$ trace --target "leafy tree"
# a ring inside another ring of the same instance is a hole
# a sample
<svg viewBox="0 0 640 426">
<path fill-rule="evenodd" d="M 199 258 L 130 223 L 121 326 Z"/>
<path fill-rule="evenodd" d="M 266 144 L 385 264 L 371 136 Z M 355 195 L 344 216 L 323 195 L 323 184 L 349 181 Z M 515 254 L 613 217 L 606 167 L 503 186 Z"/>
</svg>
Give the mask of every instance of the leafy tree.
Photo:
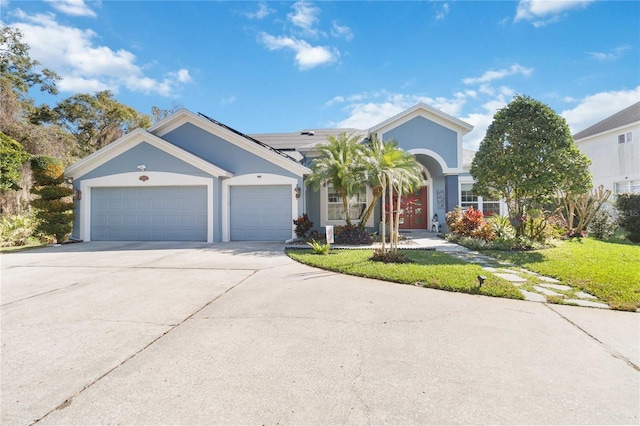
<svg viewBox="0 0 640 426">
<path fill-rule="evenodd" d="M 74 203 L 68 200 L 73 193 L 73 189 L 64 185 L 64 167 L 60 160 L 52 157 L 38 156 L 31 159 L 31 166 L 33 174 L 34 186 L 31 192 L 40 197 L 31 202 L 36 211 L 36 217 L 38 221 L 36 231 L 48 236 L 54 236 L 58 244 L 63 242 L 72 229 Z"/>
<path fill-rule="evenodd" d="M 357 136 L 342 133 L 337 137 L 331 136 L 327 138 L 327 143 L 319 146 L 320 156 L 314 160 L 312 167 L 313 173 L 308 179 L 308 183 L 317 191 L 323 184 L 330 184 L 341 197 L 344 209 L 346 225 L 351 227 L 351 219 L 349 213 L 348 198 L 366 186 L 363 179 L 363 149 Z"/>
<path fill-rule="evenodd" d="M 527 211 L 541 208 L 552 201 L 557 190 L 584 194 L 591 186 L 591 177 L 588 170 L 590 161 L 576 146 L 565 120 L 546 105 L 529 97 L 517 95 L 512 102 L 496 114 L 474 158 L 470 171 L 475 180 L 473 190 L 476 194 L 492 198 L 502 197 L 507 204 L 510 216 L 515 225 L 518 237 L 524 235 Z"/>
<path fill-rule="evenodd" d="M 152 106 L 151 111 L 154 125 L 155 124 L 170 116 L 184 107 L 180 104 L 173 102 L 170 109 L 163 109 L 156 106 Z"/>
<path fill-rule="evenodd" d="M 55 108 L 42 107 L 36 113 L 32 114 L 30 118 L 33 123 L 52 123 L 57 124 L 71 133 L 76 138 L 76 154 L 83 157 L 107 145 L 127 133 L 137 128 L 151 126 L 151 120 L 149 116 L 142 114 L 114 99 L 110 91 L 106 90 L 92 94 L 76 94 L 62 101 Z"/>
<path fill-rule="evenodd" d="M 30 58 L 28 54 L 29 46 L 22 41 L 23 36 L 20 30 L 7 26 L 3 26 L 0 30 L 0 79 L 7 80 L 11 83 L 12 90 L 22 95 L 26 95 L 30 88 L 36 86 L 40 86 L 40 90 L 54 95 L 58 93 L 55 82 L 61 78 L 54 72 L 46 68 L 38 70 L 40 63 Z"/>
<path fill-rule="evenodd" d="M 21 172 L 22 164 L 29 159 L 29 155 L 18 142 L 0 132 L 0 192 L 19 189 L 19 183 L 21 179 Z"/>
<path fill-rule="evenodd" d="M 57 126 L 39 126 L 28 122 L 26 118 L 39 112 L 40 108 L 48 108 L 34 106 L 33 100 L 29 95 L 29 89 L 39 86 L 40 90 L 53 95 L 57 94 L 56 82 L 61 78 L 55 73 L 47 69 L 40 69 L 38 61 L 32 60 L 29 56 L 29 46 L 22 41 L 22 33 L 18 30 L 4 25 L 0 30 L 0 131 L 20 143 L 27 152 L 33 155 L 48 155 L 63 158 L 68 156 L 70 141 L 68 135 Z"/>
</svg>

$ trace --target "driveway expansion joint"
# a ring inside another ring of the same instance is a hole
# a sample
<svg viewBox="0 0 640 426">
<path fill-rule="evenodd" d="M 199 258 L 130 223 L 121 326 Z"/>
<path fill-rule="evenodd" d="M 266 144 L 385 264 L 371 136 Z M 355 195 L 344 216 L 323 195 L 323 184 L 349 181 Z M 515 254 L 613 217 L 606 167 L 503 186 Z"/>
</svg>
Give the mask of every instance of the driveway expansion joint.
<svg viewBox="0 0 640 426">
<path fill-rule="evenodd" d="M 587 331 L 558 311 L 554 309 L 551 305 L 545 303 L 544 305 L 549 309 L 555 313 L 560 317 L 579 330 L 590 338 L 595 341 L 607 351 L 613 357 L 622 361 L 638 372 L 640 372 L 640 366 L 637 365 L 632 361 L 618 352 L 613 350 L 607 345 L 592 334 Z"/>
</svg>

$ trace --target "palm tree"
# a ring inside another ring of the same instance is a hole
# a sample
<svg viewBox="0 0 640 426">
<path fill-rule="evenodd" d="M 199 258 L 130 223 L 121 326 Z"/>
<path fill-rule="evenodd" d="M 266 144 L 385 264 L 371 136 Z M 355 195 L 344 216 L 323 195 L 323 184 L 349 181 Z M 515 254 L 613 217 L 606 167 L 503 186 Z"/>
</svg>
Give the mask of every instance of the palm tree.
<svg viewBox="0 0 640 426">
<path fill-rule="evenodd" d="M 347 226 L 351 226 L 348 201 L 349 197 L 365 187 L 363 176 L 363 149 L 358 136 L 342 133 L 337 137 L 331 136 L 327 138 L 327 143 L 319 146 L 320 156 L 314 160 L 311 168 L 313 172 L 308 179 L 309 184 L 317 191 L 321 185 L 330 184 L 341 197 Z"/>
<path fill-rule="evenodd" d="M 382 197 L 383 214 L 382 245 L 382 250 L 386 250 L 385 243 L 386 226 L 385 195 L 388 188 L 392 195 L 395 188 L 398 199 L 398 207 L 396 211 L 395 223 L 398 224 L 400 198 L 401 194 L 416 189 L 420 184 L 422 180 L 421 167 L 413 155 L 402 150 L 394 140 L 380 141 L 376 136 L 372 135 L 370 145 L 365 153 L 366 168 L 365 172 L 366 182 L 372 189 L 373 199 L 363 214 L 359 226 L 364 227 L 374 210 L 377 201 Z M 390 225 L 394 224 L 393 218 L 390 217 Z M 389 211 L 394 212 L 393 206 Z M 391 195 L 391 204 L 394 199 Z M 395 228 L 397 234 L 397 224 Z"/>
<path fill-rule="evenodd" d="M 402 194 L 415 192 L 422 182 L 421 166 L 415 159 L 404 164 L 403 167 L 397 167 L 390 170 L 386 173 L 387 185 L 389 191 L 390 203 L 389 220 L 390 218 L 390 251 L 393 255 L 397 253 L 397 246 L 399 238 L 399 222 L 401 210 Z M 384 229 L 384 220 L 386 216 L 384 209 L 384 198 L 383 201 L 383 231 Z M 393 196 L 395 192 L 396 198 L 396 206 L 394 206 Z M 384 235 L 383 237 L 383 247 L 384 245 Z"/>
</svg>

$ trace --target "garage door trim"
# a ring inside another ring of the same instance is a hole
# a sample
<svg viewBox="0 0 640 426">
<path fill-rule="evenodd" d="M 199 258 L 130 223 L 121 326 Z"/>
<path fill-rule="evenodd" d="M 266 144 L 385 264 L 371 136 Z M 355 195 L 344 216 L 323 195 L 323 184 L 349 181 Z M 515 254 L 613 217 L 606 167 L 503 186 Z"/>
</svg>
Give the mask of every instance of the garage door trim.
<svg viewBox="0 0 640 426">
<path fill-rule="evenodd" d="M 298 203 L 295 197 L 295 188 L 298 184 L 298 180 L 294 178 L 272 174 L 262 173 L 255 173 L 238 176 L 228 179 L 222 180 L 222 242 L 230 242 L 231 227 L 230 220 L 230 187 L 235 186 L 264 186 L 285 185 L 290 187 L 292 200 L 291 207 L 291 220 L 298 217 Z M 291 237 L 293 237 L 293 222 L 291 222 L 292 229 L 291 232 Z"/>
<path fill-rule="evenodd" d="M 91 241 L 91 189 L 97 187 L 140 187 L 163 186 L 207 186 L 207 243 L 213 243 L 214 214 L 213 203 L 213 178 L 202 177 L 182 174 L 162 172 L 146 172 L 139 172 L 125 173 L 105 176 L 91 179 L 83 180 L 80 188 L 82 196 L 79 201 L 81 214 L 80 219 L 80 239 L 84 241 Z M 142 175 L 148 178 L 144 180 L 140 179 Z"/>
</svg>

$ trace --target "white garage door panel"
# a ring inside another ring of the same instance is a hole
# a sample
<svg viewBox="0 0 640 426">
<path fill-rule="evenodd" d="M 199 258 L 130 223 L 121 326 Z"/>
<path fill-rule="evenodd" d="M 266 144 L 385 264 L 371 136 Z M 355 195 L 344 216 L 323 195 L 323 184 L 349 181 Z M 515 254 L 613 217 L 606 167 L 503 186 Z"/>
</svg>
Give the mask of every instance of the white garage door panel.
<svg viewBox="0 0 640 426">
<path fill-rule="evenodd" d="M 192 187 L 153 187 L 93 188 L 91 200 L 91 240 L 152 241 L 207 241 L 207 194 L 205 185 Z"/>
<path fill-rule="evenodd" d="M 250 241 L 282 241 L 292 238 L 292 204 L 291 186 L 274 186 L 233 186 L 230 190 L 230 222 L 231 240 Z"/>
</svg>

